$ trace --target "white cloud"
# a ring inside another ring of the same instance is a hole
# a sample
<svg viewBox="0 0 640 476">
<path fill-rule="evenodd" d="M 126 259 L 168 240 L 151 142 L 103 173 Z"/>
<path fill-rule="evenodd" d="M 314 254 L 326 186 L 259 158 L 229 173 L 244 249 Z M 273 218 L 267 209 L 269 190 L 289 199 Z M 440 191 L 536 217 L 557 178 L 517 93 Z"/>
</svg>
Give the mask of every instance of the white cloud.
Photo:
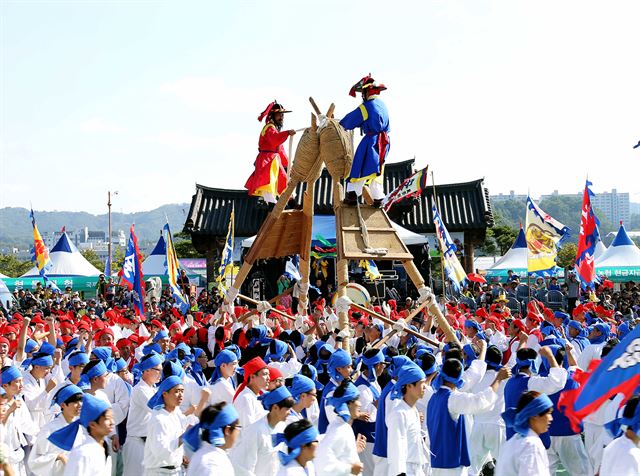
<svg viewBox="0 0 640 476">
<path fill-rule="evenodd" d="M 107 120 L 97 117 L 92 118 L 88 119 L 80 124 L 79 127 L 81 131 L 91 133 L 114 133 L 114 134 L 126 132 L 126 128 L 125 128 Z"/>
</svg>

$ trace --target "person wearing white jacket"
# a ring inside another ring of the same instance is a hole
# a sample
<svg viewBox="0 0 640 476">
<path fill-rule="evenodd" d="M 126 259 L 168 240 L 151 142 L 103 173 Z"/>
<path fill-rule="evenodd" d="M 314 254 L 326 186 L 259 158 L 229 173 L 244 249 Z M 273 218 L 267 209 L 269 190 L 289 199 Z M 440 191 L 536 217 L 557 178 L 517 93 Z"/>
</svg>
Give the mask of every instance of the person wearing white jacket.
<svg viewBox="0 0 640 476">
<path fill-rule="evenodd" d="M 284 433 L 276 435 L 276 441 L 284 444 L 287 448 L 287 452 L 279 452 L 281 466 L 276 476 L 315 476 L 314 460 L 317 450 L 319 434 L 315 426 L 309 421 L 305 419 L 301 419 L 290 424 L 285 428 Z"/>
<path fill-rule="evenodd" d="M 324 437 L 318 446 L 316 461 L 321 462 L 316 469 L 317 476 L 342 476 L 357 475 L 361 473 L 363 466 L 358 457 L 358 453 L 364 450 L 367 439 L 362 435 L 355 436 L 351 426 L 353 419 L 359 415 L 360 409 L 359 392 L 354 384 L 345 378 L 339 385 L 328 402 L 338 416 L 328 426 Z"/>
<path fill-rule="evenodd" d="M 52 404 L 58 404 L 63 411 L 41 429 L 31 450 L 28 459 L 29 470 L 36 476 L 62 476 L 68 459 L 69 452 L 62 450 L 51 443 L 48 439 L 50 434 L 66 426 L 79 417 L 84 394 L 80 388 L 72 384 L 63 387 L 54 395 Z M 81 442 L 81 433 L 79 433 L 73 446 L 78 446 Z"/>
</svg>

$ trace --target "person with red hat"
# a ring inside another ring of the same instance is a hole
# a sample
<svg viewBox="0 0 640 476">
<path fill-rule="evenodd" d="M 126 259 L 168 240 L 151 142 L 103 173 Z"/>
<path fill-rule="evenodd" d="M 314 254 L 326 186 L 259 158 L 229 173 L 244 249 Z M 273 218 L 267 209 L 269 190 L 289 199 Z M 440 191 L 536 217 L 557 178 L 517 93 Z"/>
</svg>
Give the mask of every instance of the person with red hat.
<svg viewBox="0 0 640 476">
<path fill-rule="evenodd" d="M 245 187 L 251 196 L 261 197 L 266 203 L 275 203 L 278 197 L 285 189 L 287 185 L 287 174 L 288 158 L 283 145 L 287 139 L 295 134 L 295 130 L 282 131 L 284 120 L 284 114 L 290 112 L 275 100 L 257 117 L 259 121 L 265 120 L 265 125 L 261 132 L 258 143 L 258 155 L 254 164 L 255 170 L 246 182 Z"/>
<path fill-rule="evenodd" d="M 364 135 L 355 152 L 351 168 L 346 181 L 346 195 L 344 203 L 350 205 L 356 204 L 365 184 L 369 186 L 374 205 L 380 207 L 385 196 L 383 182 L 384 165 L 390 148 L 389 135 L 389 116 L 386 106 L 379 98 L 380 92 L 387 89 L 385 85 L 377 82 L 369 74 L 357 82 L 351 89 L 349 95 L 356 98 L 356 92 L 361 92 L 363 102 L 358 108 L 348 114 L 340 121 L 340 125 L 347 130 L 360 129 Z"/>
<path fill-rule="evenodd" d="M 259 357 L 255 357 L 247 362 L 243 367 L 244 371 L 244 382 L 238 387 L 233 403 L 240 416 L 240 423 L 244 428 L 261 418 L 266 413 L 257 397 L 268 388 L 270 372 L 266 363 Z"/>
</svg>

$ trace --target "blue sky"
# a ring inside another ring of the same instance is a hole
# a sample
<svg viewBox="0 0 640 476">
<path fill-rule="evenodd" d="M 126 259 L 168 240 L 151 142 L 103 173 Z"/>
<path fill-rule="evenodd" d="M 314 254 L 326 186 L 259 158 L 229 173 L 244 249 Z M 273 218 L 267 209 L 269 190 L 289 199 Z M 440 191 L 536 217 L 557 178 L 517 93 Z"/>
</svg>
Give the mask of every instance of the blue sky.
<svg viewBox="0 0 640 476">
<path fill-rule="evenodd" d="M 418 168 L 429 164 L 438 183 L 472 180 L 484 176 L 491 192 L 579 192 L 588 173 L 596 192 L 618 188 L 640 202 L 639 151 L 631 148 L 640 138 L 637 47 L 640 43 L 639 2 L 568 2 L 472 1 L 381 2 L 151 1 L 0 1 L 0 206 L 30 206 L 38 210 L 82 210 L 94 213 L 105 212 L 107 190 L 119 190 L 113 209 L 124 212 L 152 209 L 164 203 L 189 202 L 196 182 L 215 187 L 241 188 L 252 169 L 260 126 L 255 118 L 274 97 L 295 112 L 287 116 L 287 126 L 298 128 L 308 125 L 311 94 L 324 109 L 334 100 L 339 117 L 359 104 L 347 95 L 350 86 L 369 71 L 390 88 L 382 95 L 389 108 L 392 128 L 390 162 L 415 157 Z"/>
</svg>

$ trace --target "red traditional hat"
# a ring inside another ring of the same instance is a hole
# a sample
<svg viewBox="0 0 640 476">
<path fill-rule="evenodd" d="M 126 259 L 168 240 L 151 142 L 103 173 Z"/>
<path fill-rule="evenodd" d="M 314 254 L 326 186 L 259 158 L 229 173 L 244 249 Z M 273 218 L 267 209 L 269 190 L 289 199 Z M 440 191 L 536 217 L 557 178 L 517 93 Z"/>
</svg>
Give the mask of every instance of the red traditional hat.
<svg viewBox="0 0 640 476">
<path fill-rule="evenodd" d="M 270 114 L 281 113 L 288 113 L 292 111 L 287 110 L 280 104 L 275 100 L 269 104 L 266 108 L 258 117 L 258 121 L 261 122 L 265 117 L 268 118 Z"/>
<path fill-rule="evenodd" d="M 518 319 L 514 319 L 512 322 L 513 325 L 521 331 L 527 333 L 526 327 L 522 320 Z"/>
<path fill-rule="evenodd" d="M 482 307 L 476 310 L 475 314 L 477 316 L 485 319 L 489 318 L 489 315 L 485 308 L 482 308 Z"/>
<path fill-rule="evenodd" d="M 281 378 L 283 378 L 283 376 L 282 372 L 278 369 L 274 367 L 268 367 L 269 371 L 270 379 L 272 381 Z"/>
<path fill-rule="evenodd" d="M 385 85 L 381 83 L 378 83 L 372 78 L 370 73 L 361 79 L 355 84 L 352 87 L 349 92 L 349 96 L 355 97 L 357 92 L 362 92 L 369 89 L 373 92 L 379 92 L 387 89 Z"/>
<path fill-rule="evenodd" d="M 244 371 L 244 382 L 248 382 L 250 376 L 255 374 L 263 369 L 268 367 L 262 358 L 256 357 L 247 362 L 243 367 Z"/>
<path fill-rule="evenodd" d="M 174 322 L 176 323 L 171 324 L 168 331 L 175 330 L 179 332 L 181 331 L 181 326 L 179 322 Z"/>
<path fill-rule="evenodd" d="M 150 324 L 155 326 L 161 329 L 164 329 L 164 326 L 161 321 L 155 319 L 151 321 Z"/>
<path fill-rule="evenodd" d="M 7 344 L 5 345 L 10 346 L 10 344 L 9 340 L 5 337 L 1 336 L 0 339 L 0 344 Z"/>
<path fill-rule="evenodd" d="M 122 338 L 117 341 L 116 346 L 119 349 L 126 347 L 132 347 L 133 344 L 132 343 L 128 338 Z"/>
</svg>

